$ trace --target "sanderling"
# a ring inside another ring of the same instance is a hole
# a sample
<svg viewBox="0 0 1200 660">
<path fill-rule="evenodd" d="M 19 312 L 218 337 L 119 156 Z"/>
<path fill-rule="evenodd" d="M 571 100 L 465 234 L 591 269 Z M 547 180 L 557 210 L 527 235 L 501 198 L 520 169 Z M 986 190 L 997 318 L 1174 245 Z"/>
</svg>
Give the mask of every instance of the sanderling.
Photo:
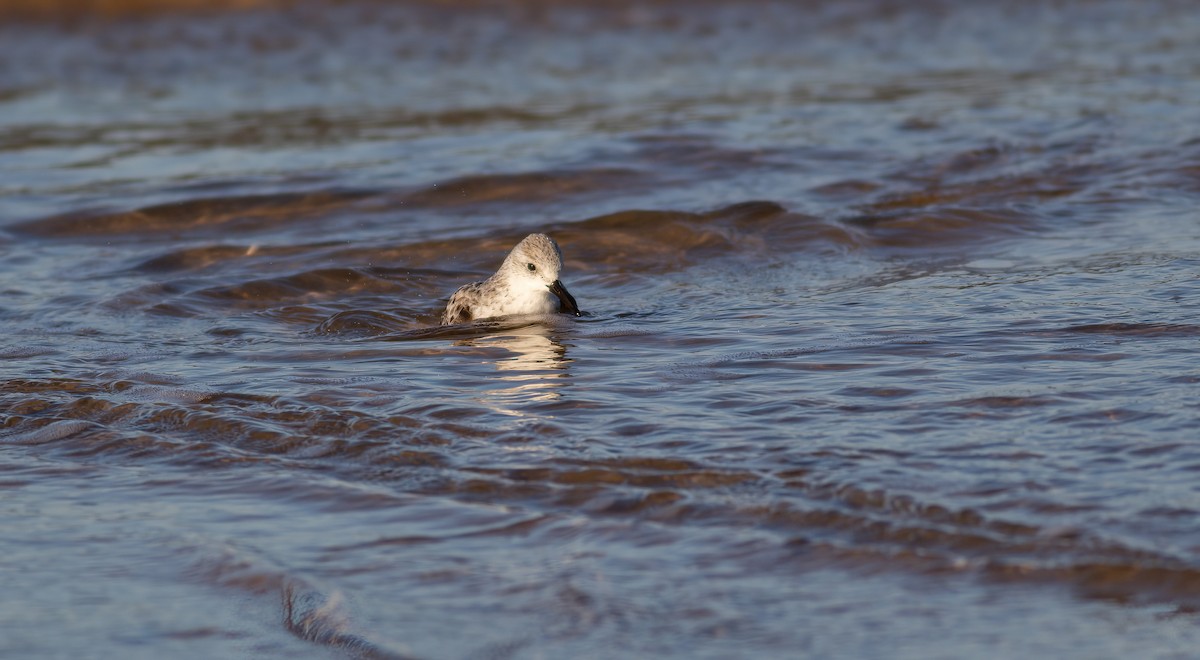
<svg viewBox="0 0 1200 660">
<path fill-rule="evenodd" d="M 531 234 L 517 244 L 507 256 L 497 272 L 486 280 L 463 285 L 451 296 L 441 321 L 442 326 L 479 319 L 511 315 L 546 314 L 558 311 L 581 315 L 576 302 L 558 278 L 562 265 L 561 251 L 553 239 L 543 234 Z"/>
</svg>

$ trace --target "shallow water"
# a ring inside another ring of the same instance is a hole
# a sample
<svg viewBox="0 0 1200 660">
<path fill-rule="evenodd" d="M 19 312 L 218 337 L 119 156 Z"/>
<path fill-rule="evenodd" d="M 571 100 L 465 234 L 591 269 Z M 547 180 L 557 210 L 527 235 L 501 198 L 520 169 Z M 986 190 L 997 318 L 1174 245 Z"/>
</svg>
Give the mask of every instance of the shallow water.
<svg viewBox="0 0 1200 660">
<path fill-rule="evenodd" d="M 971 6 L 879 2 L 798 5 L 763 3 L 430 5 L 377 3 L 5 23 L 0 26 L 0 547 L 7 588 L 0 610 L 0 655 L 16 657 L 902 657 L 1189 657 L 1200 642 L 1200 442 L 1200 309 L 1197 304 L 1200 182 L 1200 16 L 1184 2 Z M 494 270 L 508 248 L 533 230 L 554 235 L 565 252 L 564 280 L 587 315 L 434 328 L 449 292 Z"/>
</svg>

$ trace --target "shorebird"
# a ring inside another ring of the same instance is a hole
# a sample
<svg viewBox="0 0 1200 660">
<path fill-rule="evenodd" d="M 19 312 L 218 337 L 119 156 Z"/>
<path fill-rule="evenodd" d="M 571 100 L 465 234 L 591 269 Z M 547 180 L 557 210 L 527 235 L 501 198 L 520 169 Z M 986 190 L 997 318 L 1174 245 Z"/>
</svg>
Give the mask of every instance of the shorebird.
<svg viewBox="0 0 1200 660">
<path fill-rule="evenodd" d="M 561 250 L 554 240 L 543 234 L 531 234 L 515 246 L 507 256 L 495 274 L 485 280 L 464 285 L 451 295 L 441 321 L 442 326 L 486 318 L 515 315 L 548 314 L 556 311 L 581 316 L 576 301 L 558 278 L 562 267 Z"/>
</svg>

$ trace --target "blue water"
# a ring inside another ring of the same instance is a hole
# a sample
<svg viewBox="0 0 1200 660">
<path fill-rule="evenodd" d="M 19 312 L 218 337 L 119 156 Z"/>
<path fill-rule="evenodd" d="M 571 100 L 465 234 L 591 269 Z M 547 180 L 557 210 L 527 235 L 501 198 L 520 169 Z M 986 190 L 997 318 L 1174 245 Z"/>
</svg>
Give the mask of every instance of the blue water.
<svg viewBox="0 0 1200 660">
<path fill-rule="evenodd" d="M 374 2 L 0 23 L 0 547 L 8 596 L 0 606 L 0 655 L 16 657 L 1073 657 L 1189 657 L 1197 646 L 1200 585 L 1197 274 L 1200 257 L 1200 82 L 1193 56 L 1200 20 L 1184 2 L 972 5 L 861 2 L 806 6 L 777 3 L 456 6 Z M 449 293 L 492 272 L 515 242 L 535 230 L 553 235 L 564 251 L 563 279 L 586 315 L 436 328 Z"/>
</svg>

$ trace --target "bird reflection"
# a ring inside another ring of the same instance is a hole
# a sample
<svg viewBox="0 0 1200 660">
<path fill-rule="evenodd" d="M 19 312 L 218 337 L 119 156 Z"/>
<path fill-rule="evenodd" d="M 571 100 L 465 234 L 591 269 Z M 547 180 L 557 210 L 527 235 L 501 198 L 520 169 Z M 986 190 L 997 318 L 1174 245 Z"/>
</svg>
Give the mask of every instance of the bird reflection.
<svg viewBox="0 0 1200 660">
<path fill-rule="evenodd" d="M 522 417 L 529 416 L 529 412 L 521 409 L 521 404 L 559 400 L 562 396 L 561 389 L 566 383 L 568 361 L 565 347 L 552 336 L 550 327 L 540 324 L 505 330 L 505 334 L 491 335 L 459 341 L 459 345 L 483 348 L 502 348 L 511 355 L 495 360 L 495 366 L 500 375 L 493 384 L 500 386 L 486 389 L 483 399 L 490 407 L 503 414 Z"/>
</svg>

